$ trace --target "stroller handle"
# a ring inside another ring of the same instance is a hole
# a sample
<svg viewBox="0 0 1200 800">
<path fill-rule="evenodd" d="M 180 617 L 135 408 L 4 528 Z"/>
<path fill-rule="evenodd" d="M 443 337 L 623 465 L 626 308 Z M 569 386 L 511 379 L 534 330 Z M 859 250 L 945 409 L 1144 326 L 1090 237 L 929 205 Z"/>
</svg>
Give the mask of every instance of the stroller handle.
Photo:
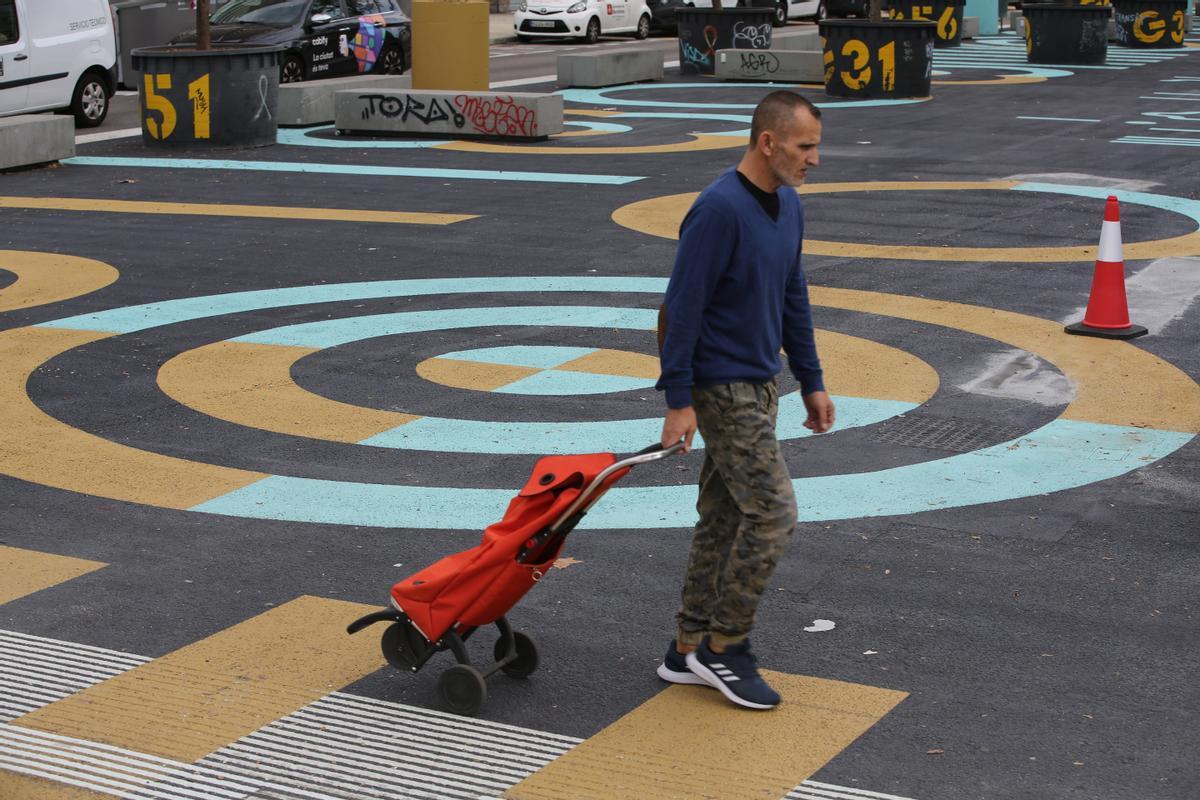
<svg viewBox="0 0 1200 800">
<path fill-rule="evenodd" d="M 593 497 L 609 477 L 616 472 L 638 465 L 657 461 L 682 451 L 685 447 L 681 441 L 664 448 L 660 442 L 617 461 L 600 472 L 550 527 L 551 532 L 556 532 L 576 514 L 587 509 Z"/>
</svg>

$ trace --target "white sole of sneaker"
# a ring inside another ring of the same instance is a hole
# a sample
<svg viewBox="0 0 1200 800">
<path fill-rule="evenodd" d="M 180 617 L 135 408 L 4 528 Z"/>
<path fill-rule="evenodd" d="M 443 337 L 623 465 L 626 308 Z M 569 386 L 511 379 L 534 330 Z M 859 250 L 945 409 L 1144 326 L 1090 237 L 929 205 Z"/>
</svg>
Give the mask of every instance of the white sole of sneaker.
<svg viewBox="0 0 1200 800">
<path fill-rule="evenodd" d="M 660 664 L 657 669 L 657 675 L 663 680 L 672 683 L 682 685 L 693 685 L 710 686 L 709 682 L 691 672 L 679 672 L 670 669 L 664 664 Z"/>
<path fill-rule="evenodd" d="M 756 703 L 739 697 L 729 689 L 719 677 L 700 662 L 693 652 L 687 655 L 688 666 L 695 675 L 704 679 L 707 684 L 719 690 L 728 700 L 742 707 L 758 710 L 769 710 L 775 708 L 775 705 Z"/>
</svg>

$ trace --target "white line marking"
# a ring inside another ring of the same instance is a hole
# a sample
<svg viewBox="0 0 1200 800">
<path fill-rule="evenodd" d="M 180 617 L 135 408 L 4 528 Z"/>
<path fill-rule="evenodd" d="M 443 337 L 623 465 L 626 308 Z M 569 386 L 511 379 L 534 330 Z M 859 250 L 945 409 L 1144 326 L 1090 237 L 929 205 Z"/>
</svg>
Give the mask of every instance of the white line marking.
<svg viewBox="0 0 1200 800">
<path fill-rule="evenodd" d="M 97 133 L 75 135 L 75 143 L 78 145 L 132 137 L 141 135 L 141 127 Z"/>
</svg>

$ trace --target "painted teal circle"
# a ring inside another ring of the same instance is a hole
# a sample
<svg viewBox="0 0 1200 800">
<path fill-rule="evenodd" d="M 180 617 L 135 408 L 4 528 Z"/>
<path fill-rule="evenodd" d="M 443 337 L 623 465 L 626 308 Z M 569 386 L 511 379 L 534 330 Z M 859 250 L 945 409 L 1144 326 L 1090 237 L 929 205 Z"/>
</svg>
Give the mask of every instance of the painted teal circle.
<svg viewBox="0 0 1200 800">
<path fill-rule="evenodd" d="M 597 352 L 597 348 L 580 347 L 515 345 L 511 346 L 482 348 L 444 353 L 438 359 L 465 362 L 476 365 L 493 365 L 507 367 L 521 367 L 539 371 L 488 391 L 501 394 L 548 396 L 589 395 L 638 390 L 652 389 L 656 381 L 652 379 L 612 374 L 599 374 L 569 368 L 573 362 Z"/>
</svg>

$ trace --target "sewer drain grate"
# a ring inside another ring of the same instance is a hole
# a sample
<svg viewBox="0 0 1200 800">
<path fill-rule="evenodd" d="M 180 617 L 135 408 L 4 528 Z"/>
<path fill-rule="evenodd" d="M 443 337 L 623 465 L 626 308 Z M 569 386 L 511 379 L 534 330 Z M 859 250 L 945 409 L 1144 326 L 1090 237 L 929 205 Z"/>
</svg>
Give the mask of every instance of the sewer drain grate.
<svg viewBox="0 0 1200 800">
<path fill-rule="evenodd" d="M 876 440 L 884 443 L 957 452 L 968 452 L 1017 438 L 1028 432 L 1027 428 L 949 417 L 919 415 L 892 418 L 879 426 L 875 435 Z"/>
</svg>

